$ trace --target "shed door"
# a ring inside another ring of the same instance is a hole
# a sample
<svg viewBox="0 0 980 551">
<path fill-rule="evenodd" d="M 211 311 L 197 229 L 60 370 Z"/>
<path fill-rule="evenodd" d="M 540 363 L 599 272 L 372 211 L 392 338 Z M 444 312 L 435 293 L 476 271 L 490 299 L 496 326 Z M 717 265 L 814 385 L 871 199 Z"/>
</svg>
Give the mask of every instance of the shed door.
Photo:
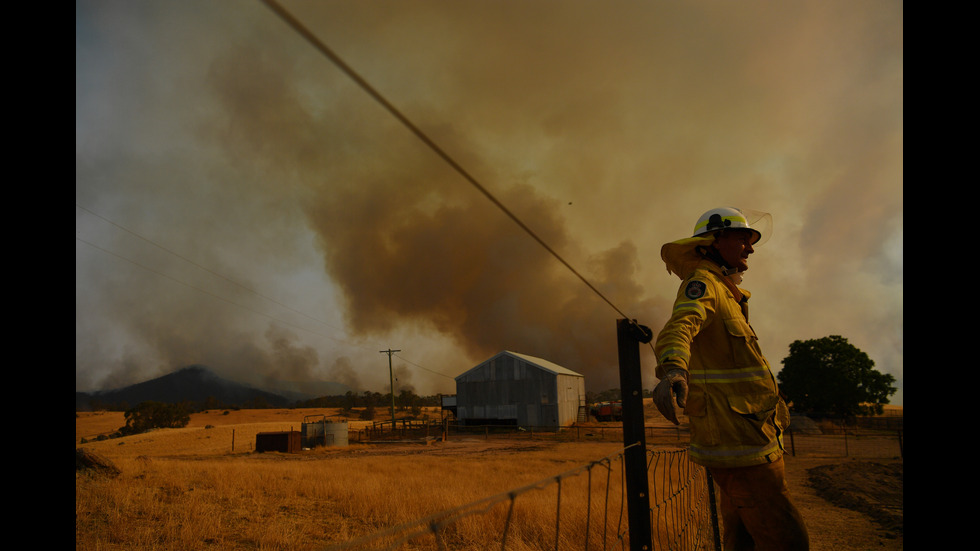
<svg viewBox="0 0 980 551">
<path fill-rule="evenodd" d="M 531 427 L 539 426 L 538 411 L 538 406 L 532 404 L 526 405 L 527 419 L 527 424 Z"/>
</svg>

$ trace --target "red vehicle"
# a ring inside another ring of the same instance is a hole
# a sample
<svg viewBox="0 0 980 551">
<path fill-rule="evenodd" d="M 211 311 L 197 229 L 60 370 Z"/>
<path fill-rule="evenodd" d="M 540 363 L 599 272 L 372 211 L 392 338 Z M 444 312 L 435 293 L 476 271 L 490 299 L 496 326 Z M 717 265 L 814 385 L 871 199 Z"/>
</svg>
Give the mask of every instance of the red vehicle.
<svg viewBox="0 0 980 551">
<path fill-rule="evenodd" d="M 613 401 L 611 402 L 599 402 L 592 405 L 590 409 L 591 415 L 599 421 L 622 421 L 622 401 Z"/>
</svg>

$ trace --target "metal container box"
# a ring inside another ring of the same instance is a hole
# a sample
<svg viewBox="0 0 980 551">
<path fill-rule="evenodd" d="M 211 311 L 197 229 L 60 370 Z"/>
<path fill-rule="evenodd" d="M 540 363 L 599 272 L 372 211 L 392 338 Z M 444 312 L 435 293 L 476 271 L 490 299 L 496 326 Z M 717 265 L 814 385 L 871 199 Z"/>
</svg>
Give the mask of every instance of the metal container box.
<svg viewBox="0 0 980 551">
<path fill-rule="evenodd" d="M 265 432 L 256 434 L 256 452 L 276 451 L 286 453 L 297 453 L 301 451 L 301 439 L 300 432 L 296 431 L 283 431 L 281 432 Z"/>
</svg>

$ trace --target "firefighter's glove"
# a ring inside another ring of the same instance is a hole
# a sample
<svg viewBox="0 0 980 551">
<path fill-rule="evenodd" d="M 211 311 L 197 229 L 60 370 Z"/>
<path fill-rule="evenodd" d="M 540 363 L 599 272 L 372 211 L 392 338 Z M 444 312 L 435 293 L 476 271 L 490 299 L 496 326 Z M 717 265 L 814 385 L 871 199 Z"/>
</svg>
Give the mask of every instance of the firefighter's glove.
<svg viewBox="0 0 980 551">
<path fill-rule="evenodd" d="M 688 391 L 686 372 L 680 369 L 673 369 L 668 371 L 665 375 L 659 382 L 653 393 L 653 400 L 657 408 L 664 417 L 678 426 L 677 412 L 678 406 L 682 407 L 686 407 L 686 402 Z"/>
</svg>

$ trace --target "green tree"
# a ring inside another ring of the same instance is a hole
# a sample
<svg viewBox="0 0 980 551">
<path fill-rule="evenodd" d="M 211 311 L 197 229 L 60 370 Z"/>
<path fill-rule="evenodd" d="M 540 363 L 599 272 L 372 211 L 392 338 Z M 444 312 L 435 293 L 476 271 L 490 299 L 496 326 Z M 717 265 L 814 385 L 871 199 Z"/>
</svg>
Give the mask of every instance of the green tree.
<svg viewBox="0 0 980 551">
<path fill-rule="evenodd" d="M 398 409 L 402 411 L 409 409 L 416 412 L 419 408 L 420 397 L 411 389 L 404 389 L 400 391 L 398 398 Z"/>
<path fill-rule="evenodd" d="M 189 422 L 189 415 L 183 404 L 171 404 L 152 401 L 146 401 L 125 412 L 126 425 L 119 430 L 124 435 L 142 433 L 154 428 L 177 428 L 186 426 Z"/>
<path fill-rule="evenodd" d="M 837 334 L 822 338 L 803 341 L 794 341 L 790 346 L 790 354 L 782 360 L 783 368 L 777 376 L 781 390 L 794 404 L 794 409 L 808 413 L 830 414 L 842 418 L 851 418 L 858 414 L 881 413 L 890 396 L 896 392 L 894 376 L 874 370 L 874 363 L 868 355 Z"/>
<path fill-rule="evenodd" d="M 354 409 L 357 405 L 357 394 L 352 391 L 347 391 L 344 396 L 345 398 L 345 409 L 350 410 Z"/>
</svg>

